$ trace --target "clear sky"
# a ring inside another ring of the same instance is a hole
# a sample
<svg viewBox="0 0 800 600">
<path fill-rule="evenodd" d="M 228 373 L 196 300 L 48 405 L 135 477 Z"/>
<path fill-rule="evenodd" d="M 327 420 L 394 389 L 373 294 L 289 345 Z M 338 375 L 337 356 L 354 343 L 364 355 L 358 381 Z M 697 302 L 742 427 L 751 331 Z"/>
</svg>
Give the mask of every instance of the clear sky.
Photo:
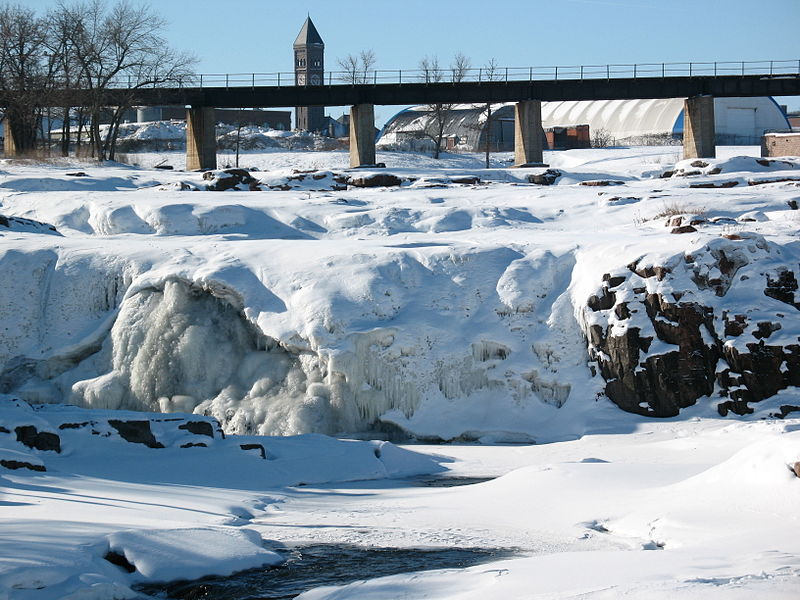
<svg viewBox="0 0 800 600">
<path fill-rule="evenodd" d="M 167 34 L 175 48 L 192 51 L 199 59 L 197 70 L 203 73 L 292 71 L 292 43 L 308 13 L 326 42 L 326 68 L 336 69 L 336 59 L 368 48 L 374 51 L 379 69 L 415 68 L 422 57 L 435 55 L 446 65 L 455 53 L 463 52 L 477 68 L 493 57 L 501 66 L 535 66 L 659 62 L 768 60 L 800 59 L 800 0 L 507 0 L 503 3 L 474 0 L 417 0 L 391 1 L 327 0 L 285 1 L 261 0 L 127 0 L 134 4 L 148 4 L 169 22 Z M 15 0 L 11 2 L 44 10 L 56 4 L 56 0 Z M 778 99 L 795 110 L 800 109 L 800 97 Z"/>
</svg>

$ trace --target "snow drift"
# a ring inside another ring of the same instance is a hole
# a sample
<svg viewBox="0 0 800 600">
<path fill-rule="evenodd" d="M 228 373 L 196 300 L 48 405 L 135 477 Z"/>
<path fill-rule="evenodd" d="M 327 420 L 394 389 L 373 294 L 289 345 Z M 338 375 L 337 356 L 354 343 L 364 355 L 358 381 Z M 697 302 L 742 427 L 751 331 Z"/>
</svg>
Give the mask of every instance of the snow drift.
<svg viewBox="0 0 800 600">
<path fill-rule="evenodd" d="M 669 179 L 633 160 L 615 173 L 593 171 L 587 163 L 546 186 L 528 183 L 529 171 L 485 171 L 479 179 L 450 168 L 446 173 L 397 168 L 399 187 L 333 191 L 183 192 L 173 185 L 194 177 L 190 187 L 201 188 L 200 175 L 159 173 L 155 188 L 147 171 L 114 168 L 88 173 L 92 192 L 53 167 L 47 176 L 75 187 L 72 191 L 6 196 L 3 213 L 56 226 L 61 237 L 41 228 L 13 230 L 0 237 L 0 266 L 10 282 L 0 290 L 3 329 L 0 347 L 0 392 L 12 392 L 31 402 L 71 402 L 88 407 L 197 412 L 217 418 L 229 432 L 271 434 L 374 432 L 411 434 L 432 439 L 530 440 L 545 436 L 551 419 L 571 419 L 606 395 L 626 410 L 664 416 L 724 390 L 736 413 L 796 382 L 798 364 L 792 355 L 774 366 L 785 385 L 760 392 L 742 371 L 753 370 L 726 350 L 768 337 L 760 323 L 768 317 L 773 341 L 790 354 L 797 338 L 794 275 L 798 261 L 795 180 L 721 189 L 692 187 L 693 177 L 741 177 L 768 170 L 770 177 L 796 172 L 795 163 L 736 159 L 705 162 L 703 168 L 678 163 Z M 706 384 L 662 410 L 645 381 L 660 380 L 657 365 L 708 351 Z M 668 333 L 684 326 L 675 311 L 692 302 L 715 322 L 693 334 L 706 351 Z M 761 249 L 748 253 L 735 282 L 729 264 L 747 244 Z M 749 324 L 738 342 L 725 327 L 735 313 Z M 31 176 L 22 167 L 6 176 L 5 186 Z M 723 294 L 717 293 L 720 277 L 731 279 Z M 596 182 L 619 181 L 610 193 Z M 719 356 L 732 370 L 723 374 Z"/>
</svg>

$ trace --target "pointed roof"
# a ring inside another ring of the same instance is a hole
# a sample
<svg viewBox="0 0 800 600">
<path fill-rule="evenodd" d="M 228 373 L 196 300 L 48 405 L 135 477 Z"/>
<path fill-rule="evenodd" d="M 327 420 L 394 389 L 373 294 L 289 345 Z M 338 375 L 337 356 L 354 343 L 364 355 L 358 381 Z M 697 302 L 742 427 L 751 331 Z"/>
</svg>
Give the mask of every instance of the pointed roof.
<svg viewBox="0 0 800 600">
<path fill-rule="evenodd" d="M 324 43 L 316 28 L 311 20 L 309 16 L 305 21 L 293 45 L 295 46 L 312 45 L 319 45 L 324 46 Z"/>
</svg>

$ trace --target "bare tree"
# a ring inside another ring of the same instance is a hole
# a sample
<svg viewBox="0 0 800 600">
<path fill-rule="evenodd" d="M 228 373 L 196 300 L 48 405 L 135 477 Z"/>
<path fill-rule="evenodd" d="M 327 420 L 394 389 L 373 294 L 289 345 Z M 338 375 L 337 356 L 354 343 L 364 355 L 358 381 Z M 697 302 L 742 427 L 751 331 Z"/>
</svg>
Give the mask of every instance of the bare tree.
<svg viewBox="0 0 800 600">
<path fill-rule="evenodd" d="M 43 24 L 32 9 L 7 5 L 0 8 L 0 89 L 6 92 L 5 135 L 13 135 L 13 140 L 19 152 L 28 152 L 35 149 L 41 114 L 41 106 L 46 103 L 44 90 L 47 86 L 47 77 L 45 37 Z"/>
<path fill-rule="evenodd" d="M 123 114 L 130 106 L 130 99 L 121 97 L 113 107 L 105 107 L 104 94 L 118 82 L 129 89 L 175 83 L 191 76 L 195 57 L 171 49 L 162 34 L 165 27 L 165 21 L 147 6 L 134 6 L 122 0 L 109 7 L 104 0 L 92 0 L 87 3 L 61 4 L 58 9 L 73 24 L 67 41 L 73 50 L 82 86 L 89 92 L 86 110 L 91 116 L 90 139 L 97 159 L 114 158 L 114 150 Z M 102 137 L 100 126 L 101 115 L 104 109 L 110 114 L 110 125 Z"/>
<path fill-rule="evenodd" d="M 446 81 L 457 83 L 465 80 L 470 68 L 470 61 L 464 54 L 458 53 L 454 58 L 448 70 L 443 69 L 439 63 L 438 57 L 425 57 L 419 61 L 420 79 L 427 84 L 442 83 Z M 454 105 L 450 103 L 434 103 L 426 105 L 427 119 L 422 131 L 422 135 L 432 140 L 434 145 L 433 158 L 438 159 L 440 156 L 446 128 L 452 116 Z"/>
<path fill-rule="evenodd" d="M 484 106 L 482 113 L 485 115 L 486 123 L 484 130 L 485 146 L 485 168 L 490 168 L 490 160 L 492 133 L 492 105 L 488 101 Z M 491 58 L 481 70 L 481 80 L 494 81 L 498 79 L 499 69 L 495 58 Z"/>
<path fill-rule="evenodd" d="M 343 58 L 337 59 L 337 63 L 342 72 L 339 77 L 341 81 L 352 84 L 365 84 L 369 82 L 369 73 L 374 67 L 376 60 L 374 50 L 363 50 L 357 55 L 350 54 Z"/>
</svg>

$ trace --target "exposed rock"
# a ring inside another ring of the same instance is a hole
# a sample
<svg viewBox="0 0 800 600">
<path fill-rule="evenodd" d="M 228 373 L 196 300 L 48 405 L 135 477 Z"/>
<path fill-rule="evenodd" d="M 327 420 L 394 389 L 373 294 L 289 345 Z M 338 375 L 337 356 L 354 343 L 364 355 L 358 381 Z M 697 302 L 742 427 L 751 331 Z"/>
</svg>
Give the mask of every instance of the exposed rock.
<svg viewBox="0 0 800 600">
<path fill-rule="evenodd" d="M 476 185 L 481 183 L 480 177 L 476 176 L 462 176 L 460 177 L 453 177 L 449 180 L 454 184 L 469 185 Z"/>
<path fill-rule="evenodd" d="M 800 478 L 800 461 L 798 461 L 793 464 L 791 468 L 796 477 Z"/>
<path fill-rule="evenodd" d="M 19 217 L 7 217 L 0 214 L 0 226 L 20 231 L 61 235 L 53 225 L 46 223 Z"/>
<path fill-rule="evenodd" d="M 249 172 L 243 169 L 230 168 L 216 171 L 208 171 L 203 174 L 203 179 L 211 182 L 205 186 L 208 191 L 243 190 L 255 191 L 259 190 L 258 180 L 251 176 Z"/>
<path fill-rule="evenodd" d="M 780 272 L 777 278 L 773 279 L 767 274 L 767 283 L 764 294 L 800 310 L 800 302 L 795 302 L 795 293 L 798 289 L 798 282 L 793 272 L 787 269 Z"/>
<path fill-rule="evenodd" d="M 385 187 L 391 187 L 400 186 L 402 182 L 401 178 L 390 173 L 370 173 L 372 174 L 354 175 L 347 178 L 347 184 L 354 187 L 362 188 Z"/>
<path fill-rule="evenodd" d="M 39 472 L 44 472 L 47 470 L 43 465 L 30 463 L 29 462 L 14 460 L 0 459 L 0 466 L 4 467 L 10 470 L 15 470 L 23 468 Z"/>
<path fill-rule="evenodd" d="M 632 275 L 609 291 L 610 277 L 604 276 L 598 292 L 588 297 L 585 311 L 590 355 L 597 363 L 597 370 L 606 380 L 606 395 L 624 410 L 646 415 L 664 417 L 677 415 L 681 409 L 694 404 L 698 398 L 718 393 L 721 397 L 717 407 L 720 415 L 753 413 L 748 403 L 761 401 L 790 386 L 800 386 L 800 346 L 795 335 L 798 305 L 795 301 L 796 280 L 792 269 L 773 265 L 781 253 L 756 234 L 743 233 L 740 240 L 715 239 L 691 253 L 668 260 L 664 266 L 653 266 L 640 259 L 629 265 Z M 721 305 L 714 298 L 726 295 L 733 285 L 741 286 L 731 300 Z M 776 301 L 774 308 L 768 310 L 757 297 L 762 293 Z M 652 279 L 648 286 L 641 285 L 641 279 Z M 791 313 L 779 307 L 789 304 Z"/>
<path fill-rule="evenodd" d="M 80 171 L 77 172 L 65 173 L 66 176 L 75 177 L 88 177 L 87 173 Z"/>
<path fill-rule="evenodd" d="M 609 186 L 624 185 L 625 181 L 607 180 L 589 180 L 580 182 L 580 185 L 585 186 Z"/>
<path fill-rule="evenodd" d="M 604 286 L 601 290 L 599 295 L 594 295 L 589 298 L 587 302 L 590 309 L 596 312 L 602 310 L 607 310 L 613 307 L 616 301 L 616 297 L 613 291 L 609 291 L 608 287 Z"/>
<path fill-rule="evenodd" d="M 795 168 L 795 164 L 789 161 L 775 160 L 763 158 L 756 158 L 755 161 L 758 164 L 765 167 L 771 167 L 777 165 L 781 168 Z"/>
<path fill-rule="evenodd" d="M 209 422 L 203 421 L 189 421 L 177 427 L 180 429 L 186 430 L 195 435 L 204 435 L 213 438 L 214 436 L 214 431 L 212 426 Z"/>
<path fill-rule="evenodd" d="M 240 448 L 245 451 L 250 450 L 258 450 L 262 459 L 267 459 L 266 451 L 262 444 L 252 443 L 250 444 L 240 444 Z"/>
<path fill-rule="evenodd" d="M 759 179 L 752 179 L 748 180 L 748 186 L 754 186 L 774 183 L 795 182 L 800 181 L 800 177 L 779 177 L 781 178 Z"/>
<path fill-rule="evenodd" d="M 140 443 L 152 448 L 164 448 L 164 445 L 157 441 L 153 435 L 151 430 L 149 421 L 123 421 L 110 419 L 107 423 L 117 430 L 120 436 L 127 441 L 133 443 Z"/>
<path fill-rule="evenodd" d="M 104 559 L 114 565 L 119 567 L 128 573 L 132 573 L 136 571 L 136 567 L 128 561 L 124 554 L 122 554 L 113 550 L 110 550 L 104 555 Z"/>
<path fill-rule="evenodd" d="M 684 225 L 677 227 L 673 228 L 670 233 L 674 234 L 693 233 L 697 231 L 697 229 L 690 225 Z"/>
<path fill-rule="evenodd" d="M 772 415 L 782 419 L 794 412 L 800 412 L 800 406 L 786 405 L 782 405 L 780 408 L 780 414 Z"/>
<path fill-rule="evenodd" d="M 28 447 L 43 451 L 50 451 L 61 452 L 60 439 L 58 435 L 54 433 L 38 431 L 35 426 L 28 425 L 26 426 L 19 426 L 15 428 L 17 441 Z"/>
<path fill-rule="evenodd" d="M 557 179 L 564 174 L 558 169 L 547 169 L 545 172 L 537 174 L 530 174 L 527 178 L 528 182 L 540 185 L 551 185 L 555 183 Z"/>
<path fill-rule="evenodd" d="M 696 183 L 689 186 L 691 188 L 730 188 L 739 185 L 739 181 L 733 180 L 721 182 L 716 182 Z"/>
</svg>

